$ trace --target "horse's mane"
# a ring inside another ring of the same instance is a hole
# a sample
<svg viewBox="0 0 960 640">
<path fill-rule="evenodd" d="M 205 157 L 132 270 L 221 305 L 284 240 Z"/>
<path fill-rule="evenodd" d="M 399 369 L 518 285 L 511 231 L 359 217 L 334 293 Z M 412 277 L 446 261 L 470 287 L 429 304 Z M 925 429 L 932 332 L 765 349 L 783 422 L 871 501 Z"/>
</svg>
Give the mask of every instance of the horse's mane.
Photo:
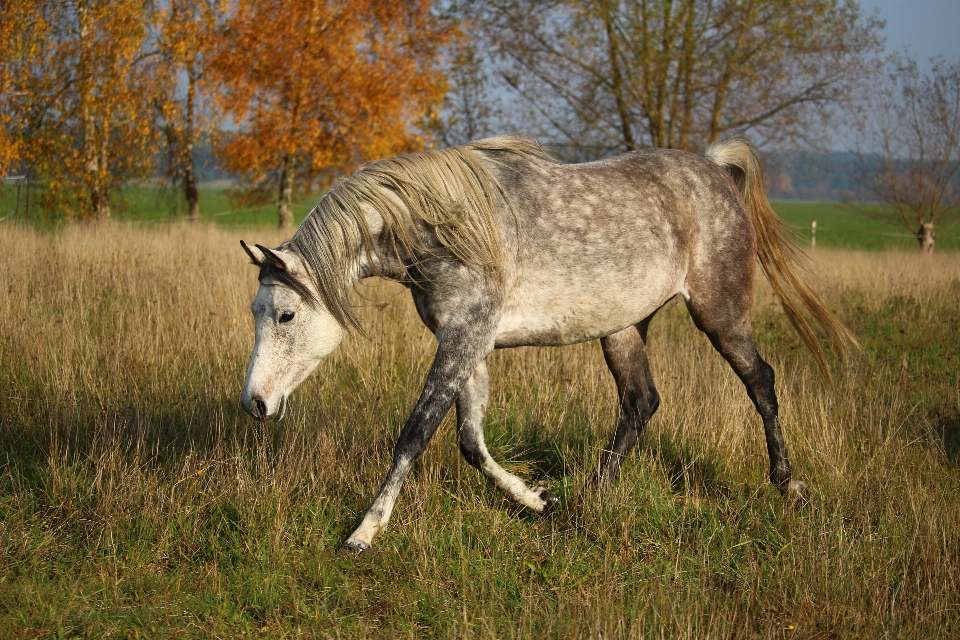
<svg viewBox="0 0 960 640">
<path fill-rule="evenodd" d="M 517 134 L 476 141 L 460 146 L 399 156 L 367 164 L 350 177 L 339 180 L 314 208 L 283 248 L 295 251 L 306 262 L 319 299 L 309 301 L 322 304 L 344 327 L 359 328 L 359 321 L 347 297 L 358 272 L 360 252 L 364 251 L 372 264 L 383 264 L 380 246 L 390 247 L 394 257 L 415 264 L 426 257 L 449 254 L 472 269 L 482 272 L 498 287 L 503 283 L 504 258 L 496 217 L 497 196 L 509 207 L 513 207 L 502 186 L 481 156 L 481 152 L 502 152 L 530 158 L 555 161 L 532 139 Z M 383 220 L 382 243 L 374 243 L 364 210 L 373 209 Z M 439 252 L 428 235 L 433 235 L 446 252 Z"/>
</svg>

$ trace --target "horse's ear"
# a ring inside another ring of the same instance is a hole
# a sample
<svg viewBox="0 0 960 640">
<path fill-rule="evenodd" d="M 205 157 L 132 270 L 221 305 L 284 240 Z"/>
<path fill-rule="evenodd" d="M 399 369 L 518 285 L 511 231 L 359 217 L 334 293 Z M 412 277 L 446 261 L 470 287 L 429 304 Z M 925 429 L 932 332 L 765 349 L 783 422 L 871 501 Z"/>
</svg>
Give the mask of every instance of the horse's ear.
<svg viewBox="0 0 960 640">
<path fill-rule="evenodd" d="M 263 254 L 263 259 L 270 263 L 279 270 L 287 272 L 292 272 L 291 265 L 287 262 L 282 255 L 268 248 L 258 244 L 254 246 Z"/>
<path fill-rule="evenodd" d="M 265 258 L 263 252 L 256 246 L 252 247 L 248 245 L 242 240 L 240 240 L 240 244 L 253 263 L 258 266 L 262 264 Z"/>
</svg>

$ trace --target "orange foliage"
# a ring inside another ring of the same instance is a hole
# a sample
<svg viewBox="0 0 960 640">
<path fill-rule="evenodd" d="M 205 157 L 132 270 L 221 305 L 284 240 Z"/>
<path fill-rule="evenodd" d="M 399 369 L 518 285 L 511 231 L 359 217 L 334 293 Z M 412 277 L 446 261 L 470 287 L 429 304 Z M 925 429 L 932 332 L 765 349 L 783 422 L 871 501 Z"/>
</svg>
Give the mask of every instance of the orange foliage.
<svg viewBox="0 0 960 640">
<path fill-rule="evenodd" d="M 0 2 L 0 14 L 3 18 L 0 22 L 0 177 L 18 168 L 21 154 L 21 139 L 17 132 L 14 110 L 16 104 L 21 101 L 22 96 L 15 83 L 15 61 L 24 57 L 24 48 L 26 44 L 23 38 L 30 15 L 29 7 L 19 2 Z"/>
<path fill-rule="evenodd" d="M 152 90 L 145 48 L 148 21 L 146 0 L 76 0 L 69 2 L 35 0 L 13 3 L 24 17 L 15 47 L 3 42 L 5 70 L 16 98 L 5 101 L 2 111 L 20 143 L 19 160 L 44 181 L 40 202 L 57 217 L 109 217 L 113 190 L 133 178 L 148 176 L 159 136 L 148 103 Z"/>
<path fill-rule="evenodd" d="M 436 18 L 427 0 L 239 0 L 227 21 L 214 65 L 221 85 L 220 105 L 238 128 L 223 137 L 220 152 L 226 168 L 245 177 L 247 201 L 280 201 L 280 227 L 292 225 L 291 203 L 294 193 L 312 189 L 365 161 L 421 148 L 424 141 L 415 128 L 444 95 L 445 83 L 439 68 L 439 51 L 454 34 L 454 27 Z"/>
</svg>

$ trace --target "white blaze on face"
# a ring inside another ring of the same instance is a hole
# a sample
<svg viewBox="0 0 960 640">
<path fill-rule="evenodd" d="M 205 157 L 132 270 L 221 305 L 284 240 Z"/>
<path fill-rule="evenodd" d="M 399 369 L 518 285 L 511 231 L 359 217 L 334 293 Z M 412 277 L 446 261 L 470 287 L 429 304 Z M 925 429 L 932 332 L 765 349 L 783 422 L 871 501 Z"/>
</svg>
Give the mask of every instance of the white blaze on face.
<svg viewBox="0 0 960 640">
<path fill-rule="evenodd" d="M 284 415 L 288 395 L 313 372 L 321 360 L 332 352 L 342 340 L 344 329 L 328 311 L 311 305 L 293 290 L 277 281 L 265 280 L 261 284 L 251 307 L 256 324 L 254 349 L 249 363 L 241 401 L 245 410 L 258 419 L 279 419 Z M 281 257 L 290 273 L 296 277 L 299 260 L 293 253 L 276 251 L 272 255 Z M 263 253 L 247 249 L 254 260 Z"/>
</svg>

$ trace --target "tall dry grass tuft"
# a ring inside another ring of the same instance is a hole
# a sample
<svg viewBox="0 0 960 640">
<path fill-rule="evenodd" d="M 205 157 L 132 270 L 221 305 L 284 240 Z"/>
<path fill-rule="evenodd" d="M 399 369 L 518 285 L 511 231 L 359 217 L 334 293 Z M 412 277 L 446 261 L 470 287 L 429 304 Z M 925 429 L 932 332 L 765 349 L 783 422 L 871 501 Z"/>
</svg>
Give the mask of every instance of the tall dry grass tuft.
<svg viewBox="0 0 960 640">
<path fill-rule="evenodd" d="M 256 424 L 239 410 L 238 397 L 254 334 L 248 307 L 257 281 L 237 242 L 242 234 L 198 226 L 143 229 L 108 225 L 70 227 L 50 235 L 0 225 L 0 636 L 84 635 L 170 637 L 253 636 L 640 637 L 951 637 L 960 633 L 960 394 L 956 367 L 960 352 L 960 255 L 816 253 L 821 292 L 865 346 L 862 354 L 837 368 L 837 393 L 828 392 L 765 283 L 758 289 L 754 328 L 763 355 L 777 370 L 781 415 L 796 476 L 812 484 L 815 496 L 806 508 L 790 509 L 767 482 L 762 427 L 739 381 L 693 326 L 681 304 L 667 306 L 651 327 L 651 359 L 663 402 L 616 487 L 601 497 L 582 490 L 617 420 L 615 390 L 595 342 L 561 349 L 520 349 L 495 353 L 491 358 L 492 396 L 487 428 L 490 449 L 509 469 L 533 481 L 547 480 L 564 501 L 551 519 L 538 519 L 508 504 L 458 457 L 451 417 L 446 421 L 406 486 L 391 525 L 373 554 L 356 559 L 336 552 L 378 487 L 400 427 L 417 396 L 435 347 L 402 288 L 386 282 L 361 286 L 355 299 L 371 341 L 352 336 L 292 398 L 290 415 L 282 424 Z M 282 239 L 251 229 L 244 239 L 274 245 Z"/>
</svg>

